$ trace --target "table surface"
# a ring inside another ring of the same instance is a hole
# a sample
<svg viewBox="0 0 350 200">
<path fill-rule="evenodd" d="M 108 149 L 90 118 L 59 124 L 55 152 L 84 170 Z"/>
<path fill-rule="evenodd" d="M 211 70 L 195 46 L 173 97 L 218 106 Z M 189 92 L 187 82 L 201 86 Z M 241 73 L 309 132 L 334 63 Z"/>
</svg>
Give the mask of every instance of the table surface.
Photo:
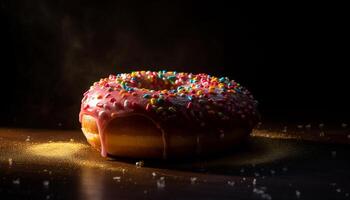
<svg viewBox="0 0 350 200">
<path fill-rule="evenodd" d="M 335 131 L 328 131 L 325 136 L 320 130 L 312 131 L 307 129 L 282 131 L 262 128 L 255 130 L 246 143 L 234 149 L 229 153 L 220 157 L 171 162 L 167 161 L 144 160 L 144 167 L 138 167 L 134 164 L 140 160 L 108 159 L 100 157 L 99 153 L 89 146 L 80 131 L 14 129 L 2 128 L 0 132 L 0 191 L 1 199 L 82 199 L 86 200 L 105 199 L 317 199 L 349 199 L 350 185 L 348 181 L 350 177 L 349 145 L 350 137 L 345 133 L 339 134 Z"/>
</svg>

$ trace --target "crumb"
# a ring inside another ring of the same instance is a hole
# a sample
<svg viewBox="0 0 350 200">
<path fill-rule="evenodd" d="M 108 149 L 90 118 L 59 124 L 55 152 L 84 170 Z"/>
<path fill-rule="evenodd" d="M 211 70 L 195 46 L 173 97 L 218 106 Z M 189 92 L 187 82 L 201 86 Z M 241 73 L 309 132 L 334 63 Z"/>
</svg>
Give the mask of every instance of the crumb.
<svg viewBox="0 0 350 200">
<path fill-rule="evenodd" d="M 12 183 L 16 185 L 19 185 L 20 183 L 20 179 L 18 178 L 12 181 Z"/>
<path fill-rule="evenodd" d="M 120 182 L 121 178 L 120 176 L 117 176 L 113 177 L 113 180 L 117 180 L 115 181 Z"/>
<path fill-rule="evenodd" d="M 165 187 L 165 178 L 163 177 L 159 177 L 161 178 L 157 180 L 157 185 L 158 189 L 161 189 Z"/>
<path fill-rule="evenodd" d="M 50 183 L 48 180 L 44 180 L 46 181 L 43 181 L 43 186 L 46 188 L 48 188 Z"/>
<path fill-rule="evenodd" d="M 324 137 L 325 135 L 324 131 L 321 131 L 319 135 L 320 137 Z"/>
<path fill-rule="evenodd" d="M 227 184 L 231 186 L 234 186 L 235 184 L 235 182 L 233 181 L 227 181 Z"/>
<path fill-rule="evenodd" d="M 155 177 L 158 175 L 154 172 L 152 172 L 152 176 Z"/>
<path fill-rule="evenodd" d="M 197 180 L 197 177 L 192 177 L 190 178 L 191 184 L 195 184 Z"/>
<path fill-rule="evenodd" d="M 283 133 L 286 133 L 287 131 L 287 126 L 284 126 L 282 130 Z"/>
<path fill-rule="evenodd" d="M 12 166 L 13 164 L 13 159 L 11 158 L 8 159 L 9 166 Z"/>
<path fill-rule="evenodd" d="M 336 151 L 332 151 L 331 153 L 332 157 L 336 157 L 337 153 Z"/>
<path fill-rule="evenodd" d="M 136 167 L 139 168 L 143 167 L 144 165 L 144 161 L 139 161 L 135 163 Z"/>
</svg>

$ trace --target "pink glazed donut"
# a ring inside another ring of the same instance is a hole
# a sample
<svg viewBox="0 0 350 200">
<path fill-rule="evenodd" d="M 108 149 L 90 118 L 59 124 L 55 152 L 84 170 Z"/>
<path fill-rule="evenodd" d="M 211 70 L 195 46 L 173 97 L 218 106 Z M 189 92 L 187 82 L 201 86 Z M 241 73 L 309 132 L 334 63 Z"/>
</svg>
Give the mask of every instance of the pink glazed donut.
<svg viewBox="0 0 350 200">
<path fill-rule="evenodd" d="M 113 75 L 94 83 L 83 96 L 79 118 L 82 125 L 82 130 L 88 141 L 92 146 L 101 151 L 103 157 L 107 156 L 137 158 L 180 158 L 218 153 L 228 150 L 248 136 L 258 121 L 257 104 L 250 92 L 238 83 L 225 77 L 219 78 L 205 74 L 179 73 L 168 71 L 136 71 L 129 73 L 124 73 Z"/>
</svg>

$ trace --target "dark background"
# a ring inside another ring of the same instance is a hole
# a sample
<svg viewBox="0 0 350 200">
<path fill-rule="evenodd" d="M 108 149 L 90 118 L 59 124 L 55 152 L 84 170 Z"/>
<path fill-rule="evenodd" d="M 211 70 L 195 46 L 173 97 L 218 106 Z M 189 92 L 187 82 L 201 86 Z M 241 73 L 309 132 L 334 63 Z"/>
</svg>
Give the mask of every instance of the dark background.
<svg viewBox="0 0 350 200">
<path fill-rule="evenodd" d="M 348 73 L 345 69 L 349 67 L 348 22 L 348 12 L 344 5 L 312 4 L 232 5 L 218 2 L 172 1 L 148 1 L 133 3 L 122 1 L 101 2 L 85 1 L 49 1 L 41 0 L 23 1 L 1 0 L 1 75 L 3 83 L 1 97 L 2 104 L 0 126 L 44 128 L 79 128 L 78 116 L 82 94 L 95 81 L 112 74 L 137 70 L 158 70 L 162 69 L 191 72 L 203 72 L 214 75 L 230 77 L 248 88 L 260 103 L 259 108 L 264 120 L 285 123 L 340 123 L 349 121 Z"/>
</svg>

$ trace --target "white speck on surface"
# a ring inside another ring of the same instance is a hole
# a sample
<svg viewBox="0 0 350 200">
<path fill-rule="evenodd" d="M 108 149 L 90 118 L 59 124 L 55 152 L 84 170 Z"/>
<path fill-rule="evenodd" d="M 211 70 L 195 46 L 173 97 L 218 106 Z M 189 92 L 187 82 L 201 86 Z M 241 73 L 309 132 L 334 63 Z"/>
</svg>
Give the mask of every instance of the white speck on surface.
<svg viewBox="0 0 350 200">
<path fill-rule="evenodd" d="M 146 190 L 144 190 L 144 194 L 148 194 L 148 191 Z"/>
<path fill-rule="evenodd" d="M 323 128 L 324 126 L 323 122 L 322 124 L 321 122 L 319 125 L 319 128 Z"/>
<path fill-rule="evenodd" d="M 282 169 L 284 172 L 288 171 L 288 168 L 287 167 L 283 167 Z"/>
<path fill-rule="evenodd" d="M 13 164 L 13 159 L 11 158 L 8 159 L 9 166 L 12 166 Z"/>
<path fill-rule="evenodd" d="M 340 190 L 342 189 L 338 188 L 337 187 L 336 192 L 340 193 L 342 191 Z"/>
<path fill-rule="evenodd" d="M 275 170 L 270 170 L 270 172 L 273 176 L 275 174 Z"/>
<path fill-rule="evenodd" d="M 332 185 L 333 187 L 337 185 L 336 183 L 330 183 L 331 187 Z"/>
<path fill-rule="evenodd" d="M 311 129 L 311 124 L 308 124 L 306 125 L 305 126 L 306 129 Z"/>
<path fill-rule="evenodd" d="M 346 123 L 342 123 L 341 126 L 342 128 L 346 128 L 348 125 Z"/>
<path fill-rule="evenodd" d="M 120 176 L 117 176 L 113 177 L 113 180 L 117 180 L 115 181 L 120 182 L 121 178 Z"/>
<path fill-rule="evenodd" d="M 12 183 L 16 185 L 19 185 L 20 183 L 20 179 L 18 178 L 12 181 Z"/>
<path fill-rule="evenodd" d="M 160 177 L 157 181 L 157 188 L 160 189 L 164 188 L 165 186 L 165 178 L 164 177 Z"/>
<path fill-rule="evenodd" d="M 336 157 L 337 156 L 337 152 L 336 151 L 332 151 L 331 153 L 332 157 Z"/>
<path fill-rule="evenodd" d="M 348 133 L 347 138 L 350 139 L 350 134 L 349 135 Z"/>
<path fill-rule="evenodd" d="M 154 172 L 152 172 L 152 177 L 156 177 L 158 175 Z"/>
<path fill-rule="evenodd" d="M 190 178 L 191 184 L 195 184 L 197 180 L 197 177 L 192 177 Z"/>
<path fill-rule="evenodd" d="M 31 141 L 31 137 L 29 136 L 28 135 L 25 141 L 27 142 Z"/>
<path fill-rule="evenodd" d="M 257 172 L 255 172 L 254 175 L 255 177 L 259 177 L 261 175 Z"/>
<path fill-rule="evenodd" d="M 262 187 L 259 189 L 260 188 L 255 188 L 253 189 L 253 193 L 257 194 L 258 195 L 263 199 L 271 200 L 272 198 L 270 194 L 266 193 L 265 194 L 266 187 Z"/>
<path fill-rule="evenodd" d="M 286 133 L 287 131 L 287 126 L 284 126 L 282 130 L 283 133 Z"/>
<path fill-rule="evenodd" d="M 241 179 L 244 181 L 246 181 L 246 178 L 244 177 Z"/>
<path fill-rule="evenodd" d="M 44 180 L 46 181 L 43 181 L 43 186 L 46 188 L 48 188 L 50 183 L 48 180 Z"/>
<path fill-rule="evenodd" d="M 302 129 L 303 127 L 303 125 L 297 125 L 298 130 L 299 129 Z"/>
<path fill-rule="evenodd" d="M 230 186 L 234 186 L 235 184 L 235 182 L 233 181 L 227 181 L 227 184 Z"/>
<path fill-rule="evenodd" d="M 257 129 L 261 128 L 262 124 L 262 122 L 258 122 L 258 123 L 256 127 Z"/>
<path fill-rule="evenodd" d="M 273 198 L 268 194 L 263 194 L 262 197 L 264 199 L 271 200 Z"/>
<path fill-rule="evenodd" d="M 241 168 L 240 171 L 242 173 L 244 173 L 245 170 L 243 169 L 245 168 Z"/>
<path fill-rule="evenodd" d="M 74 139 L 72 138 L 71 137 L 70 142 L 74 142 Z"/>
<path fill-rule="evenodd" d="M 139 161 L 135 163 L 136 167 L 139 168 L 143 167 L 144 165 L 144 161 Z"/>
<path fill-rule="evenodd" d="M 256 179 L 254 177 L 252 184 L 255 185 L 256 185 Z"/>
<path fill-rule="evenodd" d="M 257 188 L 255 188 L 254 187 L 253 192 L 257 194 L 261 194 L 266 193 L 262 190 Z"/>
<path fill-rule="evenodd" d="M 126 171 L 127 170 L 123 168 L 122 171 L 122 172 L 124 175 Z"/>
<path fill-rule="evenodd" d="M 323 131 L 321 131 L 319 135 L 320 137 L 324 137 L 325 136 L 325 132 Z"/>
<path fill-rule="evenodd" d="M 220 135 L 220 139 L 224 139 L 225 135 L 226 134 L 222 133 Z"/>
<path fill-rule="evenodd" d="M 297 198 L 300 198 L 301 192 L 298 190 L 296 190 L 295 193 Z"/>
</svg>

